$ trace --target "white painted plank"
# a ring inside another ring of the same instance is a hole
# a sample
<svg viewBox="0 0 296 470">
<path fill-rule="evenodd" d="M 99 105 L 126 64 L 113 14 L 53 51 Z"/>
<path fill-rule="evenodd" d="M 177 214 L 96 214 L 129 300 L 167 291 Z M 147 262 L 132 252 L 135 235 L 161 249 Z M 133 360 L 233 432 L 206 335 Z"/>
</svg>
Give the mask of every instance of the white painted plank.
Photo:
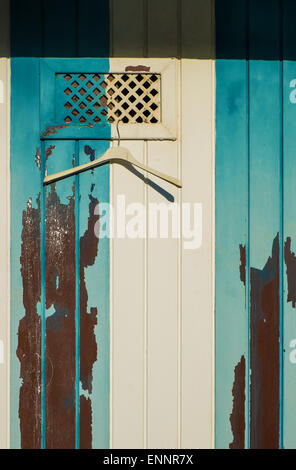
<svg viewBox="0 0 296 470">
<path fill-rule="evenodd" d="M 144 239 L 115 238 L 112 243 L 111 287 L 111 316 L 111 341 L 112 347 L 111 382 L 112 397 L 111 408 L 112 421 L 111 426 L 111 443 L 113 448 L 142 448 L 144 444 L 144 308 L 145 284 Z M 140 178 L 121 165 L 112 165 L 111 170 L 111 192 L 115 211 L 117 210 L 116 198 L 121 195 L 125 197 L 126 204 L 133 203 L 144 203 L 144 184 Z M 143 161 L 144 142 L 122 142 L 122 145 L 129 149 L 137 160 Z"/>
<path fill-rule="evenodd" d="M 110 33 L 111 53 L 111 57 L 143 57 L 143 44 L 145 40 L 144 13 L 144 0 L 110 0 L 110 5 L 111 9 L 110 14 Z"/>
<path fill-rule="evenodd" d="M 183 185 L 182 198 L 183 202 L 202 203 L 203 211 L 203 232 L 202 245 L 199 249 L 191 250 L 183 248 L 182 253 L 182 387 L 181 391 L 182 403 L 182 426 L 181 447 L 186 448 L 210 448 L 213 444 L 213 401 L 214 397 L 213 376 L 213 337 L 214 321 L 213 300 L 214 294 L 213 271 L 213 259 L 214 255 L 212 218 L 214 213 L 213 178 L 214 171 L 213 124 L 215 90 L 214 85 L 214 62 L 209 60 L 200 61 L 192 60 L 182 60 L 182 177 Z"/>
<path fill-rule="evenodd" d="M 178 298 L 179 293 L 178 284 L 179 280 L 178 273 L 178 239 L 172 237 L 169 229 L 169 238 L 160 238 L 160 233 L 156 239 L 149 238 L 147 246 L 147 343 L 148 358 L 147 366 L 148 442 L 148 448 L 178 448 L 178 354 L 179 349 L 178 332 L 179 319 Z M 148 142 L 148 165 L 175 177 L 178 177 L 178 144 L 170 142 Z M 167 183 L 153 177 L 153 181 L 158 184 L 159 188 L 149 187 L 148 192 L 149 212 L 152 208 L 151 204 L 163 204 L 164 210 L 172 204 L 160 191 L 167 191 L 167 197 L 173 198 L 174 202 L 178 202 L 178 189 Z M 152 228 L 148 222 L 148 229 Z"/>
<path fill-rule="evenodd" d="M 0 275 L 0 296 L 1 300 L 0 309 L 0 334 L 1 348 L 0 371 L 0 440 L 0 448 L 7 448 L 9 445 L 9 304 L 10 298 L 9 294 L 10 290 L 9 283 L 9 244 L 9 212 L 10 208 L 9 189 L 10 174 L 9 169 L 9 143 L 10 139 L 9 134 L 10 130 L 9 126 L 10 114 L 10 59 L 0 58 L 0 80 L 2 83 L 3 96 L 0 105 L 0 216 L 1 220 L 0 233 L 0 264 L 1 268 Z"/>
</svg>

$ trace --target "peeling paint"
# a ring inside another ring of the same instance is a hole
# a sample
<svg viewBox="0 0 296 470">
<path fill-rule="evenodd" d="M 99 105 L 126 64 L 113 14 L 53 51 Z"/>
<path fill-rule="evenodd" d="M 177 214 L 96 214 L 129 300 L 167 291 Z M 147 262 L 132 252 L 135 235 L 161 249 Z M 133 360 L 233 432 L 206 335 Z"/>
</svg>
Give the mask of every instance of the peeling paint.
<svg viewBox="0 0 296 470">
<path fill-rule="evenodd" d="M 46 198 L 46 214 L 45 235 L 46 257 L 45 278 L 46 288 L 46 310 L 51 312 L 46 319 L 46 351 L 45 355 L 46 371 L 46 414 L 45 418 L 46 428 L 45 442 L 46 448 L 75 448 L 75 289 L 76 285 L 75 274 L 75 186 L 67 204 L 62 204 L 56 191 L 56 185 L 52 184 Z M 40 234 L 40 202 L 38 198 L 38 209 L 33 209 L 31 200 L 23 214 L 23 221 L 21 263 L 21 270 L 23 281 L 23 294 L 25 313 L 19 324 L 17 355 L 21 364 L 21 375 L 22 383 L 19 400 L 19 411 L 22 448 L 40 448 L 41 440 L 41 320 L 37 312 L 37 304 L 40 300 L 41 289 Z M 80 441 L 82 448 L 92 448 L 92 411 L 91 400 L 93 373 L 93 365 L 97 358 L 97 347 L 94 329 L 97 322 L 97 307 L 92 307 L 87 311 L 88 294 L 85 282 L 85 269 L 94 264 L 98 251 L 98 240 L 94 232 L 94 226 L 99 216 L 93 213 L 98 201 L 90 195 L 88 226 L 80 241 L 80 346 L 81 350 L 80 377 L 82 389 L 88 392 L 88 397 L 80 396 Z"/>
<path fill-rule="evenodd" d="M 47 149 L 46 147 L 45 153 L 46 161 L 48 160 L 49 156 L 51 156 L 53 151 L 56 147 L 55 145 L 50 145 Z"/>
<path fill-rule="evenodd" d="M 250 447 L 257 449 L 266 449 L 279 448 L 279 361 L 280 357 L 279 342 L 280 325 L 279 304 L 279 234 L 273 240 L 272 255 L 268 259 L 263 269 L 251 268 L 250 275 L 251 288 L 250 297 L 250 363 L 251 373 L 250 396 Z"/>
<path fill-rule="evenodd" d="M 150 71 L 150 67 L 149 66 L 141 65 L 134 66 L 130 65 L 131 66 L 126 66 L 125 69 L 126 72 L 131 71 L 138 72 L 142 71 L 144 72 L 148 72 Z"/>
<path fill-rule="evenodd" d="M 245 449 L 245 374 L 246 372 L 245 357 L 241 355 L 241 358 L 234 370 L 234 379 L 232 391 L 233 399 L 233 405 L 232 412 L 230 416 L 230 420 L 233 437 L 233 441 L 229 445 L 230 449 Z"/>
<path fill-rule="evenodd" d="M 42 137 L 47 137 L 52 134 L 57 134 L 58 130 L 65 128 L 74 127 L 74 126 L 79 127 L 85 127 L 92 128 L 94 127 L 92 123 L 87 123 L 89 124 L 69 124 L 52 126 L 48 126 L 44 129 L 46 130 L 41 133 Z"/>
<path fill-rule="evenodd" d="M 36 165 L 39 169 L 40 171 L 41 167 L 41 156 L 40 147 L 38 147 L 36 148 L 35 161 Z"/>
<path fill-rule="evenodd" d="M 68 204 L 62 204 L 56 191 L 56 185 L 52 184 L 46 199 L 46 215 L 45 236 L 46 258 L 46 310 L 54 308 L 54 312 L 46 318 L 46 418 L 46 448 L 52 449 L 57 448 L 75 448 L 75 403 L 74 399 L 75 393 L 75 204 L 74 193 L 70 196 Z M 52 368 L 53 374 L 47 373 Z M 50 382 L 47 378 L 52 375 Z"/>
<path fill-rule="evenodd" d="M 239 245 L 240 253 L 240 280 L 244 283 L 242 284 L 246 285 L 246 246 L 241 244 Z"/>
<path fill-rule="evenodd" d="M 80 239 L 80 378 L 82 389 L 90 394 L 92 393 L 93 371 L 93 366 L 97 358 L 97 346 L 94 329 L 97 322 L 98 313 L 96 307 L 91 307 L 88 313 L 87 306 L 88 297 L 85 280 L 85 269 L 95 263 L 98 251 L 98 245 L 99 241 L 95 234 L 94 227 L 99 218 L 95 213 L 95 208 L 98 203 L 97 199 L 89 195 L 90 202 L 89 207 L 88 227 L 84 234 Z M 91 400 L 80 395 L 80 448 L 84 449 L 92 447 L 92 417 Z"/>
<path fill-rule="evenodd" d="M 40 249 L 40 197 L 37 198 L 38 208 L 32 208 L 32 203 L 28 204 L 26 209 L 23 213 L 22 222 L 22 241 L 20 262 L 21 264 L 21 273 L 23 284 L 23 302 L 25 310 L 25 316 L 19 321 L 18 334 L 18 345 L 16 353 L 20 363 L 20 377 L 22 381 L 19 398 L 19 411 L 21 442 L 22 449 L 38 449 L 41 445 L 41 330 L 41 318 L 37 311 L 37 304 L 40 300 L 41 292 L 41 283 L 40 274 L 41 270 Z"/>
<path fill-rule="evenodd" d="M 286 266 L 287 282 L 288 291 L 287 296 L 287 302 L 292 302 L 292 307 L 295 308 L 296 304 L 296 258 L 295 253 L 291 251 L 291 238 L 287 237 L 284 248 L 284 258 Z"/>
</svg>

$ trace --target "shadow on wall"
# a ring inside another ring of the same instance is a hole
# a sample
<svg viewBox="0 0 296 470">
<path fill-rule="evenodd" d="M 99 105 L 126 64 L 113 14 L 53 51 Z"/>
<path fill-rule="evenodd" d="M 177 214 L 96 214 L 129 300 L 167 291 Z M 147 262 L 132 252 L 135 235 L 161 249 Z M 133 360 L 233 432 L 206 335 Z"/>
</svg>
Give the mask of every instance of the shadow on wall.
<svg viewBox="0 0 296 470">
<path fill-rule="evenodd" d="M 254 59 L 275 60 L 283 58 L 292 60 L 296 59 L 296 0 L 56 0 L 1 0 L 0 31 L 0 56 L 25 57 L 174 57 L 207 59 L 216 57 L 220 59 Z M 7 31 L 11 27 L 11 44 L 9 44 Z M 214 44 L 216 34 L 216 55 Z M 11 18 L 9 26 L 9 9 Z M 278 29 L 278 35 L 273 33 Z"/>
<path fill-rule="evenodd" d="M 25 57 L 176 57 L 208 59 L 214 57 L 214 0 L 25 0 L 1 0 L 8 11 L 10 2 L 11 22 L 11 49 L 1 38 L 8 27 L 7 15 L 0 15 L 0 52 L 0 56 Z"/>
</svg>

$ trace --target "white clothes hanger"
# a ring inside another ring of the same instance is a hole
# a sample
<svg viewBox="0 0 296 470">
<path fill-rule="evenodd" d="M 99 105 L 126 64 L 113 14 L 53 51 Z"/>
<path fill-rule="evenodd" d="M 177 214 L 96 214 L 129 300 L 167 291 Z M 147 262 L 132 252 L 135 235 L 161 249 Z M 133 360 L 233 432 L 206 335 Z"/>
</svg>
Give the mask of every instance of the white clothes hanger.
<svg viewBox="0 0 296 470">
<path fill-rule="evenodd" d="M 76 166 L 72 168 L 53 174 L 49 175 L 44 178 L 44 184 L 48 184 L 68 176 L 76 174 L 107 163 L 124 163 L 126 162 L 133 165 L 170 183 L 180 188 L 182 187 L 181 181 L 175 178 L 165 174 L 148 166 L 141 163 L 134 158 L 128 149 L 119 146 L 117 147 L 109 148 L 102 156 L 88 163 Z"/>
<path fill-rule="evenodd" d="M 180 180 L 154 169 L 140 162 L 133 157 L 129 150 L 125 148 L 120 146 L 120 137 L 117 122 L 118 139 L 118 146 L 109 148 L 102 156 L 88 163 L 76 166 L 67 170 L 46 176 L 44 179 L 44 184 L 49 184 L 53 182 L 68 176 L 76 174 L 107 163 L 128 163 L 133 165 L 170 183 L 180 188 L 182 187 L 182 183 Z"/>
</svg>

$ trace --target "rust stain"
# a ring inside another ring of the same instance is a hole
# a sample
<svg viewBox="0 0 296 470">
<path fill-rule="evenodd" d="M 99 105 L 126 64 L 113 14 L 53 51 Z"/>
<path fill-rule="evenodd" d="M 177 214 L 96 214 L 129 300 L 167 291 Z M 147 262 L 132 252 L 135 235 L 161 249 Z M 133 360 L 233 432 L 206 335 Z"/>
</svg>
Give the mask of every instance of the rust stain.
<svg viewBox="0 0 296 470">
<path fill-rule="evenodd" d="M 240 253 L 240 280 L 244 283 L 242 284 L 246 285 L 246 246 L 241 244 L 239 245 Z"/>
<path fill-rule="evenodd" d="M 293 308 L 295 308 L 296 302 L 296 258 L 295 253 L 291 251 L 291 238 L 287 237 L 284 248 L 284 256 L 286 267 L 287 281 L 288 291 L 287 298 L 287 302 L 291 302 Z"/>
<path fill-rule="evenodd" d="M 56 147 L 55 145 L 50 145 L 47 149 L 46 147 L 45 153 L 46 161 L 48 160 L 49 156 L 51 156 L 53 151 Z"/>
<path fill-rule="evenodd" d="M 234 370 L 234 379 L 232 391 L 233 399 L 233 407 L 231 417 L 230 415 L 230 420 L 233 437 L 233 442 L 229 446 L 230 449 L 245 449 L 245 371 L 246 373 L 245 357 L 241 355 L 241 358 Z"/>
<path fill-rule="evenodd" d="M 46 255 L 45 276 L 46 298 L 46 311 L 50 311 L 46 319 L 46 342 L 45 347 L 46 381 L 45 385 L 46 413 L 45 445 L 47 449 L 60 448 L 75 448 L 75 290 L 76 286 L 75 271 L 75 249 L 76 245 L 75 226 L 75 183 L 66 204 L 62 204 L 56 190 L 56 184 L 52 184 L 46 195 L 45 245 Z M 26 315 L 19 321 L 17 355 L 20 361 L 20 376 L 22 380 L 19 399 L 19 412 L 22 448 L 41 448 L 41 319 L 37 312 L 37 305 L 41 297 L 40 222 L 40 195 L 37 209 L 32 208 L 32 197 L 27 202 L 26 209 L 23 213 L 22 243 L 20 260 L 23 285 L 23 301 Z M 98 240 L 93 229 L 99 217 L 93 213 L 98 200 L 90 194 L 88 225 L 80 241 L 80 381 L 83 393 L 80 398 L 80 448 L 92 448 L 92 408 L 91 397 L 93 382 L 93 366 L 97 358 L 97 346 L 95 334 L 98 314 L 96 306 L 88 306 L 88 294 L 85 279 L 85 269 L 94 264 L 98 251 Z M 49 152 L 53 150 L 52 145 Z"/>
<path fill-rule="evenodd" d="M 272 255 L 268 259 L 263 269 L 251 268 L 250 275 L 251 289 L 250 296 L 251 300 L 250 311 L 250 363 L 251 373 L 250 396 L 250 447 L 257 449 L 270 449 L 279 447 L 279 347 L 279 325 L 280 321 L 279 308 L 279 234 L 273 240 Z"/>
<path fill-rule="evenodd" d="M 134 66 L 130 65 L 131 66 L 126 66 L 125 69 L 126 72 L 131 71 L 139 72 L 142 71 L 148 72 L 150 71 L 150 67 L 149 66 L 141 65 Z"/>
<path fill-rule="evenodd" d="M 19 321 L 18 336 L 18 345 L 16 353 L 20 363 L 20 376 L 22 380 L 22 384 L 20 388 L 19 403 L 19 412 L 21 439 L 21 447 L 24 449 L 38 449 L 41 445 L 41 396 L 40 392 L 41 386 L 41 319 L 37 312 L 37 304 L 40 300 L 41 291 L 40 266 L 41 268 L 40 253 L 40 196 L 37 200 L 38 205 L 37 209 L 32 208 L 31 198 L 28 202 L 26 210 L 23 211 L 22 224 L 22 241 L 20 262 L 23 285 L 23 302 L 25 310 L 25 316 Z"/>
<path fill-rule="evenodd" d="M 44 129 L 46 130 L 41 133 L 42 137 L 47 137 L 52 134 L 57 134 L 58 130 L 69 127 L 84 127 L 93 128 L 93 124 L 89 123 L 87 124 L 69 124 L 52 126 L 48 126 Z"/>
<path fill-rule="evenodd" d="M 97 346 L 94 329 L 97 322 L 98 313 L 96 307 L 90 307 L 89 313 L 87 309 L 88 295 L 85 280 L 85 269 L 95 263 L 98 251 L 98 245 L 99 241 L 95 234 L 94 228 L 99 216 L 94 214 L 95 208 L 99 201 L 91 195 L 89 195 L 90 202 L 89 205 L 89 211 L 88 226 L 84 234 L 80 239 L 80 378 L 82 389 L 90 394 L 92 393 L 93 371 L 93 366 L 97 358 Z M 82 395 L 80 398 L 80 448 L 85 449 L 92 447 L 92 417 L 91 400 L 86 398 Z"/>
<path fill-rule="evenodd" d="M 69 204 L 62 204 L 56 191 L 56 185 L 52 184 L 46 199 L 46 214 L 45 235 L 46 257 L 46 309 L 51 309 L 55 311 L 46 318 L 46 414 L 45 418 L 46 426 L 46 448 L 53 449 L 75 448 L 75 315 L 75 192 L 69 198 Z"/>
</svg>

